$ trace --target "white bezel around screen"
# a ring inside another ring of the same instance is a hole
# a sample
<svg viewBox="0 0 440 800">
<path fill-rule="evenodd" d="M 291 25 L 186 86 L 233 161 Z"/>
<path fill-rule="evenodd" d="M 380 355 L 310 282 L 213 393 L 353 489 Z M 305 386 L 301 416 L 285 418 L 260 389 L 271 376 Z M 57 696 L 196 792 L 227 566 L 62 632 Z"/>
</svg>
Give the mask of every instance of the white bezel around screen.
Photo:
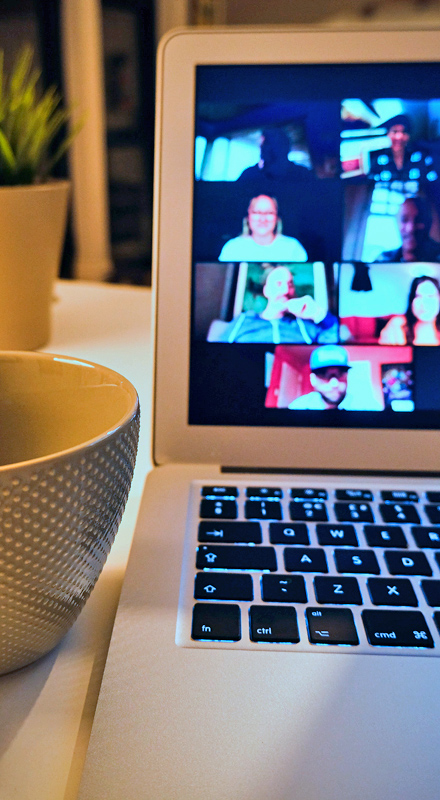
<svg viewBox="0 0 440 800">
<path fill-rule="evenodd" d="M 227 28 L 206 30 L 188 29 L 170 32 L 159 48 L 158 65 L 153 286 L 155 305 L 155 382 L 153 455 L 155 463 L 213 463 L 231 467 L 336 470 L 438 471 L 440 451 L 440 431 L 427 430 L 275 427 L 201 426 L 188 424 L 191 280 L 192 209 L 193 186 L 195 75 L 197 64 L 302 64 L 440 61 L 440 32 L 433 30 L 377 31 L 348 31 L 252 29 Z"/>
</svg>

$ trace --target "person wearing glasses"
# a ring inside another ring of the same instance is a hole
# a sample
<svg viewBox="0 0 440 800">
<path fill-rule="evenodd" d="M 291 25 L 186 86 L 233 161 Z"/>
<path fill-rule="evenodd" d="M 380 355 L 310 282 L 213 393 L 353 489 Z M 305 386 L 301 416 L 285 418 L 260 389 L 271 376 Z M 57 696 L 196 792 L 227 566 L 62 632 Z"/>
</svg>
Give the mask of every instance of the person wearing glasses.
<svg viewBox="0 0 440 800">
<path fill-rule="evenodd" d="M 262 194 L 251 199 L 246 216 L 243 222 L 243 230 L 240 235 L 226 242 L 219 255 L 219 262 L 239 262 L 243 261 L 256 262 L 306 262 L 308 257 L 306 250 L 296 238 L 281 234 L 282 224 L 279 215 L 278 204 L 275 198 Z"/>
</svg>

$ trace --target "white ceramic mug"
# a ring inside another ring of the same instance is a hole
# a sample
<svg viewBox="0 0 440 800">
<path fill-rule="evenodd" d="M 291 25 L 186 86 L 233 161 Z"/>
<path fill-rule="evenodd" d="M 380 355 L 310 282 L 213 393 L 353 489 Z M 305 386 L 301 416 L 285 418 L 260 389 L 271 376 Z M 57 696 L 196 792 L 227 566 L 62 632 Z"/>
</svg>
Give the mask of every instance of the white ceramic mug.
<svg viewBox="0 0 440 800">
<path fill-rule="evenodd" d="M 125 378 L 108 368 L 67 357 L 31 352 L 0 352 L 0 674 L 29 664 L 53 648 L 74 622 L 99 576 L 116 534 L 129 492 L 136 458 L 139 430 L 139 406 L 136 390 Z"/>
</svg>

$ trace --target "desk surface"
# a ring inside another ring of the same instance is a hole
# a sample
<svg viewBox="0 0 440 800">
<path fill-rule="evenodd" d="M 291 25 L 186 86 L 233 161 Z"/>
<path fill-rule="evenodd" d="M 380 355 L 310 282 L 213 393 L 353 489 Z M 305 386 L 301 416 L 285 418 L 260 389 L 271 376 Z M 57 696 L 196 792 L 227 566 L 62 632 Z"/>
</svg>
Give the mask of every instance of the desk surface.
<svg viewBox="0 0 440 800">
<path fill-rule="evenodd" d="M 130 495 L 116 540 L 102 574 L 87 604 L 69 633 L 54 651 L 33 665 L 0 678 L 0 800 L 75 800 L 77 793 L 116 610 L 145 476 L 150 466 L 150 411 L 151 407 L 150 348 L 150 289 L 71 281 L 59 281 L 56 286 L 56 297 L 53 309 L 53 334 L 45 351 L 80 357 L 106 365 L 125 375 L 138 389 L 141 409 L 141 430 L 138 457 Z"/>
</svg>

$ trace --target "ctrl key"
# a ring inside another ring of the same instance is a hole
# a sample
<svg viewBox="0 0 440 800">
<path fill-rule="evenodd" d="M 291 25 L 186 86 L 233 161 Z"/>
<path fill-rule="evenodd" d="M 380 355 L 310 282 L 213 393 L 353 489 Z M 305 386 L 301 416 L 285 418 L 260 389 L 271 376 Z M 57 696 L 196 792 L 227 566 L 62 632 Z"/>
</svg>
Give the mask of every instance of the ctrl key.
<svg viewBox="0 0 440 800">
<path fill-rule="evenodd" d="M 199 603 L 194 606 L 191 637 L 195 640 L 224 641 L 239 641 L 241 638 L 241 626 L 240 609 L 237 604 L 205 603 Z"/>
<path fill-rule="evenodd" d="M 362 612 L 362 617 L 369 643 L 374 646 L 401 647 L 433 648 L 434 644 L 431 634 L 422 613 L 417 611 L 392 611 L 366 610 Z"/>
</svg>

